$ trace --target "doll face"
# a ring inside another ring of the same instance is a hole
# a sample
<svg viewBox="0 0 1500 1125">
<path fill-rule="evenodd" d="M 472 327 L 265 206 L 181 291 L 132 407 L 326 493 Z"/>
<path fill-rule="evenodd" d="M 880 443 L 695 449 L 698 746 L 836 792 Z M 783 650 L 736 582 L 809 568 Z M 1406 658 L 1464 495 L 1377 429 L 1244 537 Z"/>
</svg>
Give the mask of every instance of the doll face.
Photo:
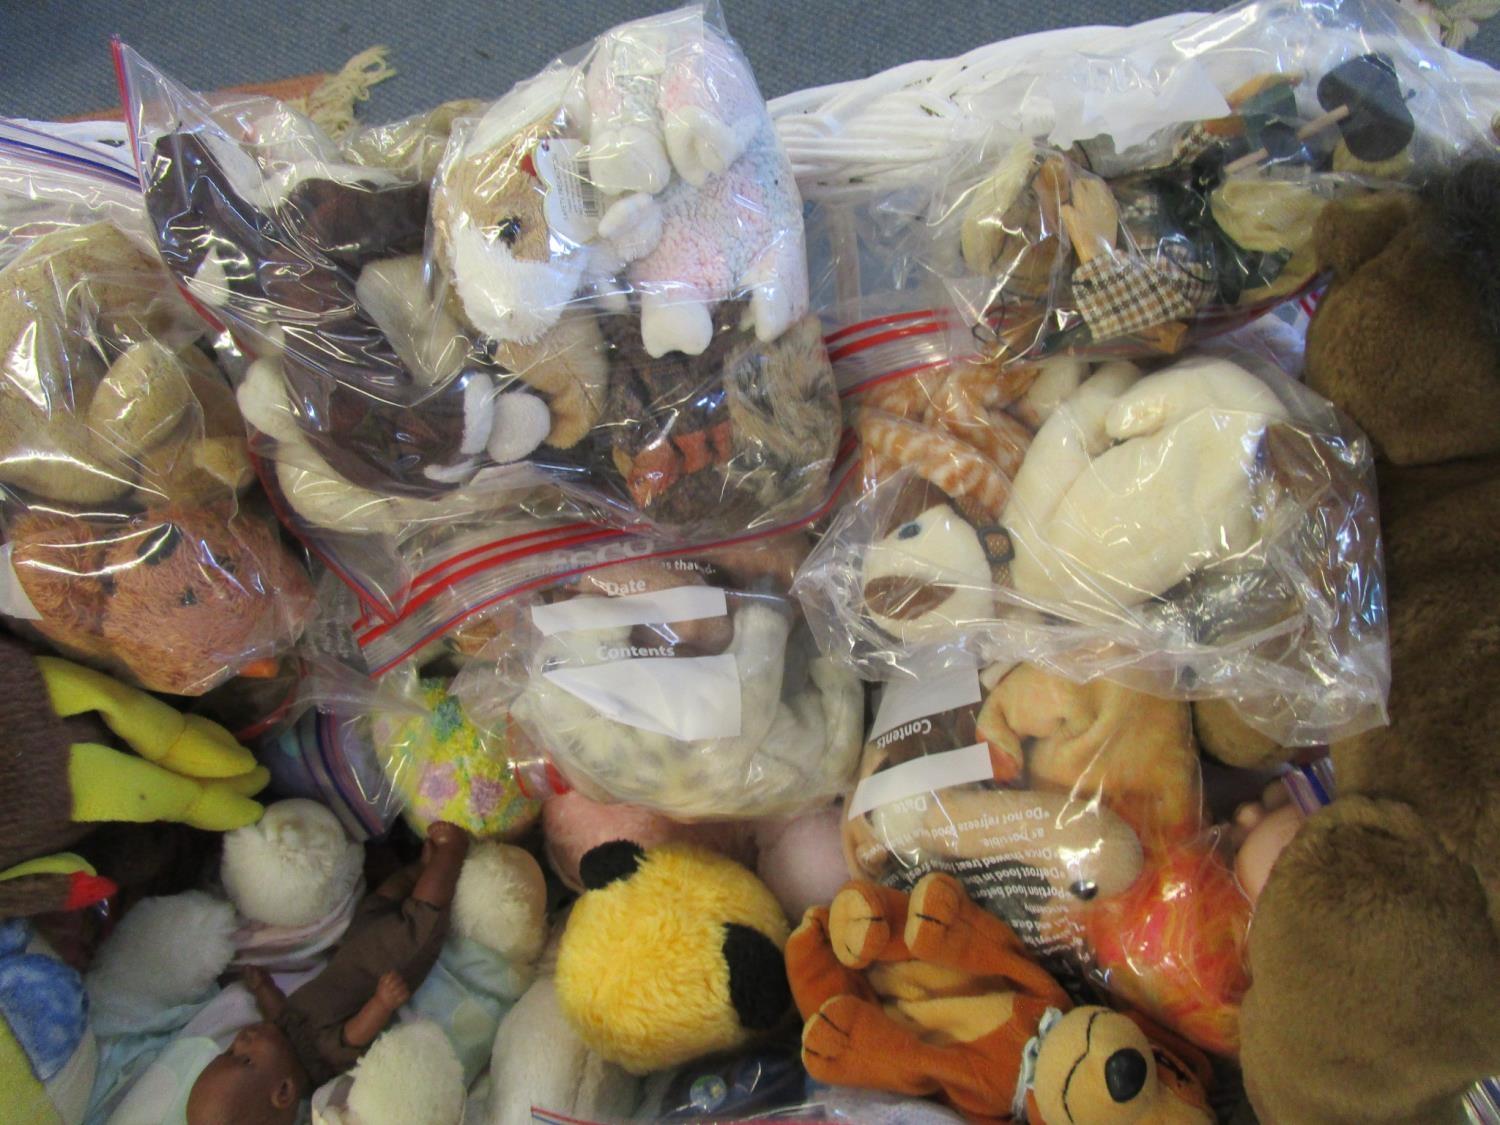
<svg viewBox="0 0 1500 1125">
<path fill-rule="evenodd" d="M 241 1029 L 227 1050 L 212 1060 L 195 1081 L 187 1106 L 187 1125 L 290 1125 L 308 1081 L 285 1035 L 273 1024 L 261 1022 Z"/>
</svg>

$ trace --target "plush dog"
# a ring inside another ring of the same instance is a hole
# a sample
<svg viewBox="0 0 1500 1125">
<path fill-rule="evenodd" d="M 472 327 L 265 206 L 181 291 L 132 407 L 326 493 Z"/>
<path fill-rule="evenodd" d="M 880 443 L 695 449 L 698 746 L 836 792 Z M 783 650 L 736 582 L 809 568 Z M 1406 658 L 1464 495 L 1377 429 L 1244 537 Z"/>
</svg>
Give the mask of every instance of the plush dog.
<svg viewBox="0 0 1500 1125">
<path fill-rule="evenodd" d="M 787 944 L 788 972 L 797 1006 L 805 1021 L 802 1057 L 810 1075 L 820 1081 L 926 1095 L 938 1094 L 972 1120 L 1084 1125 L 1111 1122 L 1211 1122 L 1201 1081 L 1207 1063 L 1189 1048 L 1184 1055 L 1198 1064 L 1195 1071 L 1165 1047 L 1152 1044 L 1129 1017 L 1097 1007 L 1073 1011 L 1064 990 L 1028 956 L 1019 938 L 1006 924 L 969 900 L 955 879 L 936 873 L 924 877 L 910 895 L 864 882 L 850 883 L 827 908 L 811 909 Z"/>
<path fill-rule="evenodd" d="M 1349 412 L 1378 447 L 1391 640 L 1390 724 L 1332 745 L 1339 799 L 1307 820 L 1271 868 L 1248 942 L 1252 984 L 1243 1008 L 1243 1059 L 1248 1090 L 1262 1121 L 1279 1125 L 1335 1125 L 1463 1121 L 1462 1094 L 1471 1083 L 1500 1071 L 1500 760 L 1494 745 L 1500 707 L 1492 676 L 1500 650 L 1500 585 L 1494 562 L 1500 546 L 1500 261 L 1500 161 L 1488 157 L 1461 165 L 1423 191 L 1331 206 L 1318 222 L 1318 250 L 1335 277 L 1308 331 L 1307 382 Z"/>
</svg>

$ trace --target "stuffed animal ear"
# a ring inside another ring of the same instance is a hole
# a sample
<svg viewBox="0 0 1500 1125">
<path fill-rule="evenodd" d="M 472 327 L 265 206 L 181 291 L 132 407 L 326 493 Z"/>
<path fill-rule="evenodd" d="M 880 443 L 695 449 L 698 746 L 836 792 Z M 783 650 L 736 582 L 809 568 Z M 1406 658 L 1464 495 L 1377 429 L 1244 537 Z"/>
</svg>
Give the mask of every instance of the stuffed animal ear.
<svg viewBox="0 0 1500 1125">
<path fill-rule="evenodd" d="M 638 843 L 626 840 L 618 840 L 596 846 L 583 855 L 579 865 L 579 877 L 585 889 L 591 891 L 601 889 L 616 881 L 628 878 L 638 870 L 645 857 L 645 851 Z"/>
<path fill-rule="evenodd" d="M 731 1002 L 742 1026 L 751 1031 L 766 1031 L 776 1026 L 791 1006 L 792 998 L 783 954 L 770 939 L 757 930 L 741 924 L 727 923 L 722 952 L 729 970 Z"/>
</svg>

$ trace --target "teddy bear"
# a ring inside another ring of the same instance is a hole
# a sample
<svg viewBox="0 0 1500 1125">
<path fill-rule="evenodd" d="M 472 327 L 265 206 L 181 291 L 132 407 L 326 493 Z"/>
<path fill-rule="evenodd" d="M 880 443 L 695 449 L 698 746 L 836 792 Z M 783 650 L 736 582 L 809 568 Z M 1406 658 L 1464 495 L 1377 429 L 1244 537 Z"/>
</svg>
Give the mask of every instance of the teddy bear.
<svg viewBox="0 0 1500 1125">
<path fill-rule="evenodd" d="M 1500 1070 L 1500 946 L 1497 930 L 1500 782 L 1493 742 L 1496 713 L 1491 677 L 1500 633 L 1493 566 L 1500 523 L 1500 328 L 1495 280 L 1500 263 L 1500 160 L 1479 153 L 1433 178 L 1420 193 L 1392 193 L 1331 206 L 1317 222 L 1318 256 L 1333 277 L 1307 332 L 1306 377 L 1309 385 L 1348 412 L 1376 446 L 1390 620 L 1390 724 L 1332 743 L 1337 800 L 1307 818 L 1275 861 L 1257 903 L 1248 949 L 1251 984 L 1241 1015 L 1246 1087 L 1262 1121 L 1318 1124 L 1462 1121 L 1467 1086 Z M 1265 756 L 1265 744 L 1234 738 L 1231 715 L 1216 724 L 1220 756 Z"/>
<path fill-rule="evenodd" d="M 1150 1038 L 1132 1016 L 1098 1007 L 1074 1008 L 1066 993 L 1031 956 L 1007 924 L 971 901 L 953 877 L 932 872 L 907 893 L 865 882 L 850 882 L 828 906 L 811 909 L 787 942 L 787 970 L 796 1004 L 803 1019 L 802 1056 L 809 1075 L 823 1082 L 937 1096 L 973 1121 L 1024 1121 L 1045 1125 L 1121 1122 L 1213 1122 L 1204 1087 L 1209 1075 L 1207 1060 L 1169 1035 Z"/>
<path fill-rule="evenodd" d="M 33 506 L 4 521 L 11 568 L 24 602 L 19 616 L 28 626 L 69 654 L 125 675 L 149 689 L 175 694 L 198 695 L 286 649 L 299 635 L 314 600 L 310 582 L 269 521 L 227 500 L 204 505 L 152 507 L 132 516 L 97 513 L 84 517 Z"/>
<path fill-rule="evenodd" d="M 928 670 L 919 679 L 886 684 L 843 830 L 850 871 L 907 890 L 931 870 L 958 876 L 977 903 L 1003 919 L 1053 975 L 1081 997 L 1101 987 L 1204 1049 L 1231 1056 L 1237 1048 L 1238 1003 L 1245 986 L 1243 946 L 1250 905 L 1216 843 L 1204 805 L 1198 753 L 1187 704 L 1138 692 L 1106 679 L 1077 683 L 1029 663 L 980 678 L 972 665 Z"/>
<path fill-rule="evenodd" d="M 252 476 L 241 426 L 226 385 L 210 359 L 193 343 L 201 332 L 159 263 L 112 222 L 103 221 L 54 231 L 34 241 L 0 272 L 0 355 L 6 356 L 0 388 L 0 481 L 39 501 L 89 508 L 126 502 L 195 504 L 228 498 L 247 489 Z"/>
<path fill-rule="evenodd" d="M 119 888 L 70 848 L 84 840 L 96 824 L 173 821 L 222 832 L 255 822 L 263 810 L 252 798 L 267 782 L 267 774 L 227 731 L 202 717 L 182 714 L 159 700 L 100 673 L 54 657 L 34 655 L 18 641 L 0 637 L 0 671 L 6 690 L 5 752 L 0 754 L 0 782 L 7 797 L 5 815 L 0 820 L 0 918 L 76 909 L 104 899 Z M 116 738 L 137 753 L 130 754 L 115 747 Z"/>
</svg>

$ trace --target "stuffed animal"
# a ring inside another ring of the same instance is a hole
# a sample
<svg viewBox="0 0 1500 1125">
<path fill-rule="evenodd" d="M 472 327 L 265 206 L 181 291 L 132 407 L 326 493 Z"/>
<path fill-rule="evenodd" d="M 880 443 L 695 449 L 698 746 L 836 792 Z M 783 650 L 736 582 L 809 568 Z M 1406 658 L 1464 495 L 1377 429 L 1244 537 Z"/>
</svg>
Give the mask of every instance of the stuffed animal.
<svg viewBox="0 0 1500 1125">
<path fill-rule="evenodd" d="M 670 844 L 648 851 L 623 840 L 594 848 L 582 860 L 581 873 L 586 889 L 571 911 L 559 946 L 556 982 L 561 1007 L 588 1047 L 635 1075 L 666 1068 L 712 1053 L 737 1048 L 780 1024 L 791 1005 L 782 953 L 788 930 L 780 905 L 762 883 L 745 868 L 717 854 L 686 845 Z"/>
<path fill-rule="evenodd" d="M 221 832 L 255 822 L 263 809 L 250 797 L 265 785 L 268 775 L 225 729 L 200 717 L 180 713 L 163 702 L 97 672 L 51 657 L 36 657 L 17 642 L 0 637 L 0 669 L 6 701 L 5 750 L 0 753 L 0 790 L 6 794 L 5 811 L 0 818 L 0 918 L 74 909 L 102 900 L 117 888 L 77 855 L 62 850 L 82 840 L 95 824 L 111 821 L 141 822 L 173 820 Z M 109 745 L 117 738 L 137 753 L 128 754 Z"/>
<path fill-rule="evenodd" d="M 88 1022 L 88 997 L 79 974 L 58 960 L 23 919 L 0 921 L 0 1088 L 5 1091 L 6 1112 L 17 1121 L 57 1122 L 61 1125 L 79 1125 L 83 1122 L 95 1076 L 98 1048 Z"/>
<path fill-rule="evenodd" d="M 714 337 L 713 307 L 731 296 L 748 293 L 757 337 L 769 343 L 807 312 L 808 297 L 798 194 L 753 77 L 736 49 L 701 24 L 689 30 L 659 18 L 623 25 L 601 36 L 583 75 L 578 131 L 589 143 L 560 135 L 550 118 L 570 92 L 546 77 L 520 87 L 479 121 L 442 184 L 435 215 L 459 299 L 475 328 L 494 339 L 531 344 L 551 330 L 585 284 L 623 272 L 639 302 L 640 339 L 653 358 L 674 351 L 702 355 Z M 642 52 L 660 59 L 647 71 L 640 70 Z M 546 116 L 525 121 L 528 110 Z"/>
<path fill-rule="evenodd" d="M 124 501 L 136 493 L 148 504 L 193 504 L 231 498 L 250 484 L 251 474 L 243 436 L 227 387 L 208 358 L 193 345 L 199 329 L 159 263 L 111 222 L 100 222 L 45 234 L 0 271 L 0 397 L 0 480 L 40 501 L 95 508 Z"/>
<path fill-rule="evenodd" d="M 1251 984 L 1241 1018 L 1246 1088 L 1262 1120 L 1326 1125 L 1462 1120 L 1465 1088 L 1500 1071 L 1500 898 L 1500 759 L 1493 748 L 1498 706 L 1492 682 L 1500 627 L 1500 598 L 1493 561 L 1500 546 L 1500 299 L 1494 288 L 1500 264 L 1500 161 L 1482 155 L 1438 175 L 1420 195 L 1392 194 L 1331 207 L 1318 221 L 1317 252 L 1334 277 L 1308 332 L 1307 379 L 1367 431 L 1381 458 L 1379 489 L 1390 612 L 1391 724 L 1332 744 L 1338 799 L 1308 818 L 1276 860 L 1259 899 L 1249 942 Z"/>
<path fill-rule="evenodd" d="M 1208 1063 L 1188 1048 L 1185 1061 L 1161 1043 L 1152 1043 L 1131 1017 L 1097 1007 L 1074 1010 L 1064 990 L 1026 954 L 1023 943 L 1005 923 L 970 901 L 954 878 L 935 872 L 921 879 L 910 895 L 862 881 L 847 885 L 827 908 L 811 909 L 787 943 L 787 968 L 797 1006 L 805 1022 L 801 1054 L 810 1075 L 820 1081 L 940 1097 L 972 1120 L 1030 1121 L 1035 1123 L 1212 1122 L 1203 1086 Z"/>
<path fill-rule="evenodd" d="M 36 508 L 9 517 L 4 528 L 12 567 L 30 627 L 68 654 L 118 673 L 154 691 L 199 695 L 243 670 L 257 671 L 298 638 L 313 601 L 311 584 L 268 521 L 240 508 L 231 500 L 211 505 L 156 507 L 134 516 L 94 514 L 84 517 Z"/>
<path fill-rule="evenodd" d="M 469 721 L 445 679 L 423 679 L 417 687 L 422 713 L 414 715 L 391 712 L 377 713 L 372 720 L 371 735 L 376 755 L 394 792 L 404 805 L 402 816 L 419 835 L 436 821 L 455 823 L 478 838 L 516 839 L 529 829 L 540 813 L 539 803 L 526 796 L 511 765 L 502 733 L 482 730 Z"/>
</svg>

